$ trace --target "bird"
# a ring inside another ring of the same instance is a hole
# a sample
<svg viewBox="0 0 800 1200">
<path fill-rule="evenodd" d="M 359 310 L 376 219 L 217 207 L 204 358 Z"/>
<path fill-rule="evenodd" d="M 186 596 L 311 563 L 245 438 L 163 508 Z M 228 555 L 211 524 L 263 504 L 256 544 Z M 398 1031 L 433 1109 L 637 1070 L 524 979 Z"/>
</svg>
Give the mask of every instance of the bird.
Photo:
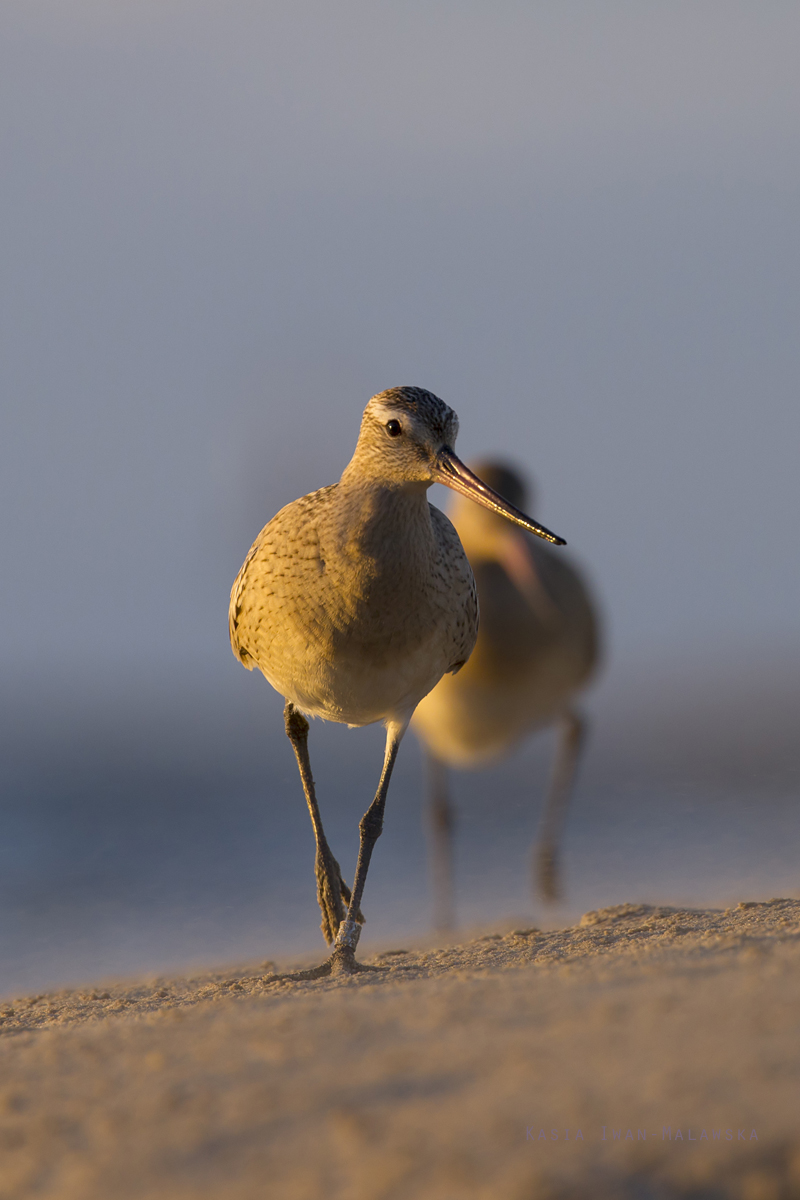
<svg viewBox="0 0 800 1200">
<path fill-rule="evenodd" d="M 228 627 L 233 653 L 247 669 L 257 668 L 285 700 L 284 724 L 296 758 L 316 840 L 315 871 L 322 932 L 332 950 L 328 959 L 306 975 L 351 974 L 370 968 L 356 960 L 363 893 L 373 849 L 382 831 L 387 793 L 399 746 L 416 706 L 445 673 L 459 671 L 472 653 L 478 630 L 478 602 L 473 574 L 452 522 L 426 499 L 429 486 L 438 481 L 543 539 L 561 546 L 565 541 L 528 517 L 468 469 L 454 452 L 459 418 L 447 404 L 425 388 L 395 387 L 372 396 L 364 411 L 355 450 L 338 483 L 316 490 L 281 509 L 257 536 L 232 586 Z M 347 886 L 324 833 L 308 751 L 309 716 L 358 727 L 380 722 L 387 730 L 383 763 L 376 794 L 359 824 L 359 849 L 352 889 Z"/>
<path fill-rule="evenodd" d="M 560 897 L 558 843 L 586 726 L 575 699 L 594 675 L 599 660 L 599 626 L 595 602 L 580 572 L 566 557 L 496 515 L 456 496 L 449 512 L 476 579 L 481 618 L 476 646 L 464 669 L 456 676 L 447 676 L 418 704 L 412 724 L 426 751 L 428 783 L 427 812 L 436 927 L 444 931 L 455 927 L 452 852 L 454 815 L 449 793 L 447 768 L 478 768 L 502 758 L 533 731 L 555 724 L 558 743 L 533 858 L 539 894 L 550 903 Z M 472 464 L 475 474 L 519 509 L 532 509 L 532 497 L 521 472 L 504 461 L 488 460 Z"/>
</svg>

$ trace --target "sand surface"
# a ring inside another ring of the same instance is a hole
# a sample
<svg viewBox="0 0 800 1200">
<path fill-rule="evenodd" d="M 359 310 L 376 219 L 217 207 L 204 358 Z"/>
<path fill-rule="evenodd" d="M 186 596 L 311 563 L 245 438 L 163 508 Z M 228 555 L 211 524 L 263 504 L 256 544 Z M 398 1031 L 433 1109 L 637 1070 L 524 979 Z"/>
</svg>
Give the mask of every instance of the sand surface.
<svg viewBox="0 0 800 1200">
<path fill-rule="evenodd" d="M 310 982 L 276 978 L 268 965 L 195 977 L 120 983 L 20 999 L 0 1008 L 0 1197 L 133 1198 L 419 1199 L 425 1198 L 720 1197 L 767 1200 L 800 1195 L 800 900 L 775 900 L 720 912 L 627 905 L 585 915 L 578 927 L 555 931 L 520 930 L 438 950 L 376 955 L 385 972 Z"/>
</svg>

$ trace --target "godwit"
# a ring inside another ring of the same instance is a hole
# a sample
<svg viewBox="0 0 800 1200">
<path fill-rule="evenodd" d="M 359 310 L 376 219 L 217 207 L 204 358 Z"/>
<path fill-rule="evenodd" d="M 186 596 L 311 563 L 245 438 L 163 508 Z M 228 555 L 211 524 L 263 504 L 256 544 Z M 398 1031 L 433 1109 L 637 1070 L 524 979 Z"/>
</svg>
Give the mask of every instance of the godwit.
<svg viewBox="0 0 800 1200">
<path fill-rule="evenodd" d="M 442 929 L 453 926 L 452 837 L 453 814 L 447 784 L 447 767 L 478 767 L 504 755 L 531 731 L 556 723 L 558 740 L 554 764 L 537 839 L 538 886 L 543 898 L 554 901 L 559 896 L 558 843 L 584 730 L 584 722 L 575 707 L 575 696 L 588 681 L 597 662 L 598 640 L 594 606 L 582 577 L 562 554 L 557 555 L 496 516 L 456 497 L 450 514 L 474 573 L 482 616 L 475 650 L 458 677 L 444 677 L 415 710 L 413 725 L 427 747 L 429 784 L 428 817 L 434 888 L 435 923 Z M 531 507 L 524 480 L 508 465 L 487 461 L 473 466 L 479 477 L 519 509 Z"/>
<path fill-rule="evenodd" d="M 548 541 L 562 545 L 562 540 L 535 522 L 474 475 L 453 452 L 459 422 L 455 413 L 436 396 L 420 388 L 400 387 L 374 395 L 365 408 L 356 449 L 338 484 L 318 490 L 286 506 L 260 531 L 233 585 L 229 614 L 232 651 L 249 670 L 256 666 L 286 700 L 285 723 L 297 760 L 316 838 L 316 876 L 323 935 L 334 947 L 330 959 L 314 972 L 356 971 L 355 950 L 359 936 L 360 906 L 372 851 L 382 831 L 385 802 L 397 750 L 415 707 L 445 673 L 458 671 L 470 655 L 476 639 L 478 615 L 474 578 L 451 521 L 426 501 L 427 487 L 438 481 Z M 352 893 L 347 889 L 323 831 L 308 754 L 306 714 L 356 726 L 382 721 L 387 731 L 383 769 L 375 798 L 360 822 L 360 845 Z"/>
</svg>

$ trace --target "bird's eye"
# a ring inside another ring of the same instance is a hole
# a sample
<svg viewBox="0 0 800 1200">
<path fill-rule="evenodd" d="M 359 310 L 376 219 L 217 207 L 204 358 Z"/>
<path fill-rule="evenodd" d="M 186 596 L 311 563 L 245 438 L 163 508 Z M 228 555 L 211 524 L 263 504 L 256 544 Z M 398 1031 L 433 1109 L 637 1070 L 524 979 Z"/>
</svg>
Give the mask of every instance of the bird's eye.
<svg viewBox="0 0 800 1200">
<path fill-rule="evenodd" d="M 402 432 L 402 427 L 400 422 L 396 419 L 392 419 L 387 422 L 386 427 L 387 432 L 391 438 L 398 437 Z"/>
</svg>

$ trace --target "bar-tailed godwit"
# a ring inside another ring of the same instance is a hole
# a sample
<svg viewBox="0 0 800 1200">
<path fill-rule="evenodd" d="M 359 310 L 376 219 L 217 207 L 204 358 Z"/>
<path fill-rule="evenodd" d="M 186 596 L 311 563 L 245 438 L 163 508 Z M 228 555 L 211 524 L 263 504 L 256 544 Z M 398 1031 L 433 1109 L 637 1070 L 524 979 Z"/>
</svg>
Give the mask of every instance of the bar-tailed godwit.
<svg viewBox="0 0 800 1200">
<path fill-rule="evenodd" d="M 414 709 L 445 673 L 458 671 L 470 656 L 477 635 L 478 611 L 474 578 L 452 523 L 426 500 L 427 488 L 437 481 L 551 543 L 563 541 L 536 523 L 472 473 L 453 452 L 459 422 L 454 412 L 431 392 L 404 386 L 374 395 L 365 410 L 355 451 L 339 482 L 301 498 L 283 508 L 259 533 L 233 585 L 229 613 L 231 642 L 235 654 L 248 669 L 258 668 L 285 699 L 286 730 L 295 751 L 317 842 L 316 874 L 323 933 L 334 952 L 316 973 L 355 972 L 361 901 L 372 851 L 381 831 L 388 787 L 398 748 Z M 360 845 L 352 892 L 348 889 L 324 835 L 308 754 L 308 715 L 358 726 L 380 721 L 386 728 L 385 756 L 377 793 L 360 823 Z"/>
</svg>

